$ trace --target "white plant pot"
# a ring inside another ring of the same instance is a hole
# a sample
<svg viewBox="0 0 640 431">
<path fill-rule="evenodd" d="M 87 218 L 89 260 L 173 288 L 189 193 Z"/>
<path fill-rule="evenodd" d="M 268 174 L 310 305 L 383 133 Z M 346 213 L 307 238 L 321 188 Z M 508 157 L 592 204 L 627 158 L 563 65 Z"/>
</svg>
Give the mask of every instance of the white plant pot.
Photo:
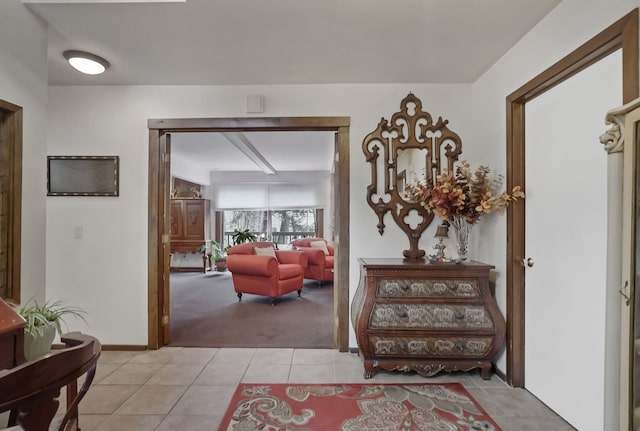
<svg viewBox="0 0 640 431">
<path fill-rule="evenodd" d="M 44 326 L 42 336 L 28 334 L 24 333 L 24 349 L 25 359 L 28 361 L 35 359 L 50 352 L 52 343 L 56 334 L 56 328 L 54 325 Z"/>
</svg>

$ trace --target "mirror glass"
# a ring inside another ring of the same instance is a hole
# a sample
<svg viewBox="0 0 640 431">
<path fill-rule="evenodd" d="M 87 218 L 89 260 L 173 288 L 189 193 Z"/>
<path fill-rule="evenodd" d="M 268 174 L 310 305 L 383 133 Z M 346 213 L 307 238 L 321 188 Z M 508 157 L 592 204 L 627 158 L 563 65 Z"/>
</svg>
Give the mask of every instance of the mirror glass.
<svg viewBox="0 0 640 431">
<path fill-rule="evenodd" d="M 425 176 L 428 153 L 426 148 L 402 148 L 397 150 L 396 164 L 397 182 L 397 191 L 400 197 L 407 202 L 412 202 L 406 192 L 406 186 L 415 184 L 419 182 L 424 182 Z"/>
</svg>

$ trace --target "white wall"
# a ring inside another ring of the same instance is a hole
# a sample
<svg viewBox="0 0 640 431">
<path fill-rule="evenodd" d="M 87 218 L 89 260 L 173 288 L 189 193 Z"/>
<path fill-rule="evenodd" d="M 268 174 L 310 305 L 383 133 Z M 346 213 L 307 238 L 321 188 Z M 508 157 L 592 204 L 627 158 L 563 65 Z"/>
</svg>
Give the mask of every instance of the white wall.
<svg viewBox="0 0 640 431">
<path fill-rule="evenodd" d="M 377 235 L 377 217 L 366 203 L 365 196 L 370 174 L 361 147 L 363 138 L 375 128 L 382 117 L 389 117 L 399 109 L 400 101 L 411 91 L 422 99 L 424 110 L 450 120 L 449 127 L 460 135 L 467 148 L 473 145 L 470 133 L 470 85 L 400 85 L 319 85 L 297 86 L 218 86 L 49 87 L 49 104 L 48 154 L 120 155 L 120 198 L 47 198 L 47 250 L 49 294 L 58 297 L 75 297 L 88 312 L 91 332 L 105 344 L 130 344 L 145 345 L 147 341 L 147 188 L 148 141 L 147 118 L 245 117 L 246 95 L 264 94 L 267 108 L 263 116 L 347 116 L 351 118 L 350 150 L 351 176 L 351 220 L 338 221 L 350 224 L 351 253 L 350 258 L 350 293 L 354 293 L 358 280 L 357 257 L 402 257 L 402 250 L 408 248 L 408 240 L 390 218 L 385 218 L 388 226 L 384 236 Z M 83 239 L 74 239 L 73 230 L 76 225 L 83 226 Z M 424 248 L 433 245 L 432 233 L 423 235 Z M 352 333 L 349 346 L 357 346 Z"/>
<path fill-rule="evenodd" d="M 209 175 L 210 175 L 209 171 L 205 169 L 200 165 L 189 161 L 172 152 L 171 157 L 171 175 L 178 178 L 194 183 L 206 186 L 210 184 Z"/>
<path fill-rule="evenodd" d="M 23 145 L 22 216 L 21 303 L 33 298 L 41 302 L 45 299 L 45 206 L 46 184 L 47 66 L 47 28 L 39 19 L 35 17 L 17 0 L 5 0 L 0 2 L 0 99 L 23 107 Z"/>
</svg>

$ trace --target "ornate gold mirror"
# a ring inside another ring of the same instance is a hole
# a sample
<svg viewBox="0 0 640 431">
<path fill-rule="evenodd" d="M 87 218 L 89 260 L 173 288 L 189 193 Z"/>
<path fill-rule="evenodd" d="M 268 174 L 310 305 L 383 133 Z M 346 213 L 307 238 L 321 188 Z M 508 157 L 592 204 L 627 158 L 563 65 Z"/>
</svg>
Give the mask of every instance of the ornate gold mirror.
<svg viewBox="0 0 640 431">
<path fill-rule="evenodd" d="M 385 229 L 384 216 L 390 211 L 396 223 L 408 236 L 410 245 L 409 250 L 403 250 L 404 258 L 421 258 L 425 256 L 425 251 L 418 248 L 418 242 L 423 232 L 432 222 L 434 215 L 418 203 L 411 201 L 406 192 L 406 186 L 419 182 L 431 184 L 444 168 L 453 173 L 453 165 L 462 151 L 460 137 L 447 127 L 448 121 L 439 117 L 435 124 L 430 114 L 422 110 L 422 102 L 410 92 L 401 102 L 400 111 L 393 114 L 389 122 L 383 117 L 375 130 L 364 138 L 363 147 L 367 162 L 371 164 L 371 183 L 367 189 L 367 201 L 378 217 L 378 231 L 382 235 Z"/>
</svg>

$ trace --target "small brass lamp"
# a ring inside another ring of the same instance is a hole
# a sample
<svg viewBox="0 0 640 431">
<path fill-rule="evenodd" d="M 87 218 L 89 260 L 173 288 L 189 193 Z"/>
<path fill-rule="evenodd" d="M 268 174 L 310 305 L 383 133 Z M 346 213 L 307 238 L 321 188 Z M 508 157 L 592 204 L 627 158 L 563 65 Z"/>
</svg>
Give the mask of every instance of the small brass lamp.
<svg viewBox="0 0 640 431">
<path fill-rule="evenodd" d="M 444 251 L 446 247 L 443 241 L 444 239 L 448 238 L 448 229 L 449 225 L 445 220 L 441 225 L 437 226 L 436 232 L 434 238 L 438 238 L 438 243 L 432 247 L 437 250 L 436 255 L 437 260 L 441 261 L 445 259 L 445 255 Z"/>
</svg>

